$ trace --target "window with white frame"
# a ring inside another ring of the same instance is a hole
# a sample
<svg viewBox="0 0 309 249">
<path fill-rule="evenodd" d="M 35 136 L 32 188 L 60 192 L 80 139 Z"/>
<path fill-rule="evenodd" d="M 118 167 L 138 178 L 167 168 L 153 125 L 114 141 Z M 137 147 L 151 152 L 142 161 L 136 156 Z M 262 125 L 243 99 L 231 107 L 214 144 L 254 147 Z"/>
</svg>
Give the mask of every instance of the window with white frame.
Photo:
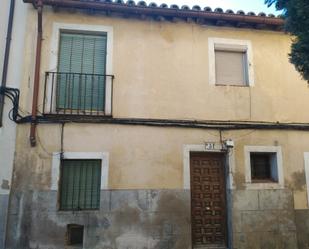
<svg viewBox="0 0 309 249">
<path fill-rule="evenodd" d="M 217 38 L 209 38 L 209 80 L 210 84 L 215 85 L 247 86 L 252 86 L 254 83 L 253 67 L 252 56 L 252 49 L 251 42 L 246 40 L 240 40 Z"/>
<path fill-rule="evenodd" d="M 64 211 L 75 210 L 95 210 L 100 208 L 100 191 L 108 188 L 108 153 L 103 153 L 65 152 L 61 158 L 60 153 L 53 153 L 52 172 L 52 180 L 51 189 L 58 191 L 59 209 Z"/>
<path fill-rule="evenodd" d="M 84 210 L 99 209 L 100 203 L 100 196 L 101 174 L 101 165 L 102 163 L 100 159 L 63 159 L 60 163 L 60 183 L 59 196 L 60 194 L 59 202 L 60 210 Z"/>
<path fill-rule="evenodd" d="M 283 180 L 282 157 L 281 146 L 245 146 L 245 161 L 246 183 L 254 187 L 260 188 L 267 187 L 283 187 Z"/>
<path fill-rule="evenodd" d="M 109 26 L 85 25 L 74 24 L 54 23 L 53 34 L 51 41 L 51 52 L 50 69 L 47 73 L 48 77 L 47 82 L 47 94 L 45 104 L 45 112 L 65 114 L 84 114 L 111 115 L 112 82 L 113 78 L 112 73 L 112 68 L 113 28 Z"/>
</svg>

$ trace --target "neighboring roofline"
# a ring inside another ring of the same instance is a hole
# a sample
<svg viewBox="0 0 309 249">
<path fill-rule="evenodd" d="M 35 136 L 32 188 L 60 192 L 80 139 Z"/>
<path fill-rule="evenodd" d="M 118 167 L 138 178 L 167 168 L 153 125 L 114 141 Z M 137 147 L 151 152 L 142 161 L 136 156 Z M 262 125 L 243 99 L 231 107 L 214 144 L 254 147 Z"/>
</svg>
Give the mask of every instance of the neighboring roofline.
<svg viewBox="0 0 309 249">
<path fill-rule="evenodd" d="M 252 12 L 246 14 L 242 11 L 238 11 L 235 15 L 230 9 L 225 12 L 220 8 L 215 9 L 213 12 L 208 6 L 202 10 L 199 6 L 195 6 L 191 9 L 187 6 L 183 6 L 180 8 L 176 5 L 171 5 L 169 8 L 165 3 L 158 6 L 154 3 L 147 5 L 145 1 L 141 1 L 136 4 L 133 0 L 129 0 L 125 3 L 121 0 L 116 0 L 113 2 L 110 0 L 42 0 L 43 4 L 57 8 L 71 8 L 84 9 L 98 11 L 105 11 L 109 13 L 120 13 L 127 15 L 140 16 L 142 19 L 148 16 L 160 19 L 168 19 L 179 18 L 187 21 L 190 19 L 199 23 L 211 24 L 215 25 L 224 26 L 229 25 L 227 26 L 245 27 L 261 29 L 282 30 L 284 25 L 284 21 L 282 18 L 271 15 L 267 16 L 263 13 L 256 15 Z M 31 3 L 36 6 L 37 0 L 22 0 L 26 3 Z"/>
</svg>

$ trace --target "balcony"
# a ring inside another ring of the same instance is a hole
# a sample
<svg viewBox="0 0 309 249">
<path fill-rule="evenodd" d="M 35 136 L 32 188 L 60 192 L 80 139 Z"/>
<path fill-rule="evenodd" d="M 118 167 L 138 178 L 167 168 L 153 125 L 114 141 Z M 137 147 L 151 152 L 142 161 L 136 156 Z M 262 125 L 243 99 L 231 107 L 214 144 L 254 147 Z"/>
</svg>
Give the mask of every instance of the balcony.
<svg viewBox="0 0 309 249">
<path fill-rule="evenodd" d="M 45 75 L 44 98 L 43 113 L 45 115 L 54 115 L 77 116 L 112 116 L 112 93 L 114 76 L 112 75 L 91 74 L 77 73 L 53 72 L 46 72 Z"/>
</svg>

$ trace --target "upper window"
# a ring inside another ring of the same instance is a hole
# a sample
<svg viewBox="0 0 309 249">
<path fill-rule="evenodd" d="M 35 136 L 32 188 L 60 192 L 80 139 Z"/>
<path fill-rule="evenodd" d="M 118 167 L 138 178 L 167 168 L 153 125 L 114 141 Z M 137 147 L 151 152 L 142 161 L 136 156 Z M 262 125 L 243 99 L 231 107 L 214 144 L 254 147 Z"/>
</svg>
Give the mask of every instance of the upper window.
<svg viewBox="0 0 309 249">
<path fill-rule="evenodd" d="M 284 181 L 283 174 L 282 161 L 281 146 L 245 146 L 245 157 L 246 175 L 246 179 L 247 187 L 252 188 L 281 188 L 284 186 L 283 181 Z"/>
<path fill-rule="evenodd" d="M 215 61 L 216 83 L 218 85 L 237 85 L 244 86 L 248 84 L 247 65 L 247 57 L 245 52 L 241 51 L 233 51 L 215 50 Z"/>
<path fill-rule="evenodd" d="M 253 71 L 252 62 L 251 43 L 248 41 L 244 41 L 228 39 L 214 38 L 209 38 L 209 77 L 210 84 L 217 85 L 245 86 L 253 85 Z"/>
<path fill-rule="evenodd" d="M 69 110 L 85 112 L 99 111 L 103 112 L 105 108 L 105 97 L 106 53 L 107 35 L 106 33 L 98 34 L 86 34 L 71 33 L 66 31 L 60 33 L 60 41 L 58 65 L 58 73 L 56 97 L 57 110 Z"/>
<path fill-rule="evenodd" d="M 46 74 L 44 99 L 44 113 L 48 114 L 105 115 L 112 115 L 112 84 L 113 80 L 112 65 L 113 31 L 112 27 L 104 26 L 88 25 L 70 24 L 54 23 L 53 35 L 51 41 L 51 52 L 50 69 Z"/>
</svg>

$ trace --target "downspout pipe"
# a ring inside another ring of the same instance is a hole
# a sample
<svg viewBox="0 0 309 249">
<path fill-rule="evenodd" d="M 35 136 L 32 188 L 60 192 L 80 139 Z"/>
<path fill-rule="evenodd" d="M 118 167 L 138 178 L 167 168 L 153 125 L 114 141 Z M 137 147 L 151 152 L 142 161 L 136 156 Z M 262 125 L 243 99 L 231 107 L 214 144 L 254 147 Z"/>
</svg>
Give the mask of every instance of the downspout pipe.
<svg viewBox="0 0 309 249">
<path fill-rule="evenodd" d="M 12 37 L 13 21 L 14 17 L 15 5 L 15 0 L 11 0 L 9 13 L 8 26 L 7 31 L 6 44 L 4 58 L 1 85 L 1 87 L 6 87 L 7 83 L 7 77 L 9 61 L 10 50 Z M 4 95 L 0 94 L 0 127 L 4 126 L 3 125 L 3 121 L 4 101 Z"/>
<path fill-rule="evenodd" d="M 41 61 L 41 53 L 43 34 L 42 24 L 43 2 L 42 0 L 37 0 L 36 5 L 38 13 L 37 35 L 36 55 L 34 80 L 33 93 L 32 110 L 31 117 L 30 138 L 30 143 L 32 147 L 36 146 L 36 137 L 37 115 L 37 108 L 38 104 L 39 86 L 40 79 Z"/>
</svg>

